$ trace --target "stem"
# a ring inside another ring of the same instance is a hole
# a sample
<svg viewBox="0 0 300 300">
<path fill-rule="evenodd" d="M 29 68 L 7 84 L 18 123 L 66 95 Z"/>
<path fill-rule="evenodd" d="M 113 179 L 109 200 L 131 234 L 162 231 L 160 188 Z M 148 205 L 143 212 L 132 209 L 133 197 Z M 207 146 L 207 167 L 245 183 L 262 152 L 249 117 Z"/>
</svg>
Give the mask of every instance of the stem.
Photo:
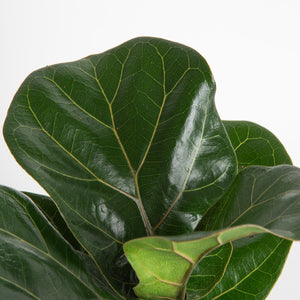
<svg viewBox="0 0 300 300">
<path fill-rule="evenodd" d="M 139 187 L 138 182 L 137 175 L 135 175 L 135 183 L 137 195 L 137 204 L 142 217 L 142 219 L 144 223 L 147 233 L 148 236 L 153 236 L 154 234 L 152 230 L 152 227 L 149 220 L 142 202 Z"/>
<path fill-rule="evenodd" d="M 186 285 L 185 285 L 183 289 L 182 289 L 178 295 L 177 299 L 180 300 L 187 300 Z"/>
</svg>

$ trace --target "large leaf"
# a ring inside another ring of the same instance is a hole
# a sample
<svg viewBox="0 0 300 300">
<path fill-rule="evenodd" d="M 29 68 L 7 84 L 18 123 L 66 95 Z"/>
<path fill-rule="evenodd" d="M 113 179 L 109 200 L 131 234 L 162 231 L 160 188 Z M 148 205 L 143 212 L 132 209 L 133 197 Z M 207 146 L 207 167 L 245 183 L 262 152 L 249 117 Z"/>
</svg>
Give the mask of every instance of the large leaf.
<svg viewBox="0 0 300 300">
<path fill-rule="evenodd" d="M 258 233 L 270 233 L 288 239 L 300 239 L 300 168 L 285 165 L 274 167 L 248 167 L 238 175 L 232 186 L 225 196 L 208 211 L 198 225 L 200 231 L 187 236 L 166 238 L 159 237 L 141 238 L 127 242 L 124 246 L 125 252 L 138 275 L 140 282 L 135 289 L 138 296 L 144 299 L 184 299 L 185 289 L 189 276 L 193 269 L 204 255 L 213 249 L 237 238 Z M 215 296 L 214 291 L 206 299 L 211 299 Z M 256 296 L 254 290 L 251 295 Z M 213 230 L 221 230 L 214 233 Z M 249 276 L 253 274 L 248 272 Z"/>
<path fill-rule="evenodd" d="M 110 290 L 107 286 L 101 282 L 102 275 L 97 269 L 94 263 L 86 256 L 75 251 L 52 226 L 30 199 L 21 193 L 6 187 L 0 186 L 0 281 L 1 299 L 113 299 L 117 298 L 110 289 L 111 295 L 103 289 Z"/>
<path fill-rule="evenodd" d="M 249 290 L 253 291 L 258 299 L 264 299 L 273 286 L 281 272 L 292 242 L 271 235 L 265 234 L 263 235 L 241 239 L 228 244 L 221 247 L 204 257 L 196 267 L 193 272 L 188 283 L 187 290 L 190 299 L 201 299 L 213 289 L 215 289 L 209 295 L 216 295 L 228 293 L 240 295 L 239 297 L 252 297 L 248 294 Z M 285 149 L 278 139 L 269 131 L 261 126 L 251 122 L 245 121 L 222 121 L 226 129 L 237 155 L 239 170 L 254 164 L 258 165 L 271 166 L 282 164 L 291 164 L 291 160 Z M 241 296 L 240 286 L 247 286 L 247 292 Z M 263 284 L 257 284 L 257 282 L 263 282 Z M 242 256 L 243 264 L 240 263 Z"/>
<path fill-rule="evenodd" d="M 123 255 L 122 245 L 126 240 L 152 234 L 178 234 L 192 231 L 205 211 L 223 195 L 236 174 L 236 158 L 228 137 L 215 109 L 214 102 L 215 84 L 208 66 L 203 58 L 192 49 L 176 43 L 154 38 L 137 38 L 104 53 L 90 56 L 79 61 L 51 66 L 32 73 L 25 81 L 17 93 L 9 110 L 4 129 L 5 139 L 17 160 L 47 191 L 58 207 L 75 236 L 94 259 L 110 284 L 120 286 L 129 276 L 126 259 Z"/>
</svg>

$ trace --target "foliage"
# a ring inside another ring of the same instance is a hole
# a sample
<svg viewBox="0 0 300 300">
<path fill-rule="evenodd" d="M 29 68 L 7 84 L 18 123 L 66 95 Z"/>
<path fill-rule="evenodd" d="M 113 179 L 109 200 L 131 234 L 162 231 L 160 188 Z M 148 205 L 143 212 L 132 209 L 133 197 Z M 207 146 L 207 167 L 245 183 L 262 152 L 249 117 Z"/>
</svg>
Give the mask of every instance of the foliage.
<svg viewBox="0 0 300 300">
<path fill-rule="evenodd" d="M 142 37 L 131 40 L 113 49 L 72 62 L 45 67 L 30 74 L 18 90 L 10 107 L 4 127 L 4 136 L 12 153 L 23 168 L 42 185 L 49 196 L 18 192 L 8 187 L 0 187 L 1 212 L 0 225 L 0 273 L 1 295 L 7 298 L 36 299 L 135 299 L 265 299 L 280 273 L 292 242 L 300 238 L 300 169 L 291 166 L 291 160 L 282 145 L 272 133 L 256 124 L 242 121 L 221 121 L 214 105 L 215 83 L 209 67 L 203 57 L 188 47 L 162 39 Z"/>
</svg>

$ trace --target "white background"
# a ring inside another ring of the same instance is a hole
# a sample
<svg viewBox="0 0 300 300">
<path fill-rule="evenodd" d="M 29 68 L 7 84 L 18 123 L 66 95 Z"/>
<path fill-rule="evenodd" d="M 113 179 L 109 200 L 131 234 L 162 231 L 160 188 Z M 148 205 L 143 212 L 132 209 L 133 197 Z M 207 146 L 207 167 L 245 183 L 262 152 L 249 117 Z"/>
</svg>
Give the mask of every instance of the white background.
<svg viewBox="0 0 300 300">
<path fill-rule="evenodd" d="M 205 57 L 211 68 L 217 83 L 216 105 L 222 119 L 226 120 L 237 119 L 254 121 L 268 128 L 282 141 L 296 166 L 300 167 L 299 134 L 300 120 L 299 116 L 300 88 L 300 2 L 288 0 L 253 1 L 231 0 L 180 1 L 172 0 L 100 1 L 84 0 L 80 1 L 48 0 L 0 0 L 0 122 L 2 126 L 10 103 L 19 86 L 28 74 L 38 68 L 57 63 L 79 59 L 93 53 L 99 53 L 137 36 L 152 36 L 164 38 L 185 44 L 195 49 Z M 45 193 L 34 180 L 30 178 L 15 161 L 5 144 L 1 134 L 0 147 L 0 183 L 21 190 Z M 294 244 L 283 273 L 268 298 L 269 300 L 298 299 L 299 295 L 300 261 L 300 243 Z"/>
</svg>

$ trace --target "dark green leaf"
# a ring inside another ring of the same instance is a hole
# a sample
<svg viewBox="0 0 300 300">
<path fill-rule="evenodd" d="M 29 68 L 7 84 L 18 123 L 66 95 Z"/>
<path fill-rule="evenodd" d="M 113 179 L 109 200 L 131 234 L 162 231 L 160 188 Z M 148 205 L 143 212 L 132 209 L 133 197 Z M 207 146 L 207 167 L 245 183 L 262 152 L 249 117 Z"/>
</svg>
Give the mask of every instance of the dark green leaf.
<svg viewBox="0 0 300 300">
<path fill-rule="evenodd" d="M 248 290 L 253 290 L 259 299 L 264 299 L 280 274 L 290 248 L 292 242 L 270 235 L 260 235 L 262 236 L 242 239 L 221 247 L 204 257 L 194 270 L 188 283 L 187 291 L 190 299 L 199 299 L 203 297 L 214 288 L 206 299 L 213 295 L 217 295 L 226 291 L 233 293 L 231 289 L 238 288 L 239 283 L 248 286 Z M 236 153 L 240 171 L 251 164 L 270 166 L 274 166 L 277 164 L 292 164 L 289 156 L 279 140 L 268 130 L 254 123 L 245 121 L 223 121 Z M 241 267 L 241 256 L 243 256 L 243 265 L 248 267 Z M 265 283 L 258 286 L 257 281 Z M 237 270 L 233 276 L 233 270 Z M 269 272 L 264 271 L 269 268 Z"/>
<path fill-rule="evenodd" d="M 284 164 L 292 164 L 291 159 L 278 139 L 269 131 L 261 126 L 251 122 L 245 121 L 223 121 L 224 124 L 238 158 L 239 169 L 254 165 L 274 166 Z"/>
<path fill-rule="evenodd" d="M 199 263 L 195 266 L 187 284 L 187 289 L 188 299 L 198 299 L 202 297 L 214 289 L 214 288 L 221 279 L 223 279 L 226 273 L 228 264 L 229 264 L 233 249 L 232 243 L 227 243 L 212 251 L 201 259 Z"/>
<path fill-rule="evenodd" d="M 0 281 L 1 299 L 117 299 L 113 296 L 102 289 L 110 289 L 99 280 L 105 281 L 91 260 L 73 249 L 52 226 L 31 200 L 22 193 L 16 191 L 6 187 L 0 186 Z"/>
<path fill-rule="evenodd" d="M 223 195 L 236 174 L 236 158 L 230 142 L 214 106 L 215 84 L 209 68 L 204 59 L 192 49 L 176 43 L 154 38 L 138 38 L 99 55 L 94 55 L 75 62 L 56 65 L 44 68 L 33 73 L 26 79 L 17 93 L 9 110 L 4 129 L 5 139 L 17 160 L 45 189 L 54 201 L 76 237 L 96 262 L 107 278 L 108 283 L 120 287 L 130 274 L 122 248 L 124 242 L 134 238 L 152 234 L 178 234 L 192 231 L 205 211 Z"/>
<path fill-rule="evenodd" d="M 193 297 L 192 291 L 188 290 L 190 296 L 189 299 L 194 299 L 209 300 L 214 299 L 225 300 L 229 299 L 264 300 L 266 298 L 281 272 L 288 254 L 291 242 L 273 235 L 263 234 L 244 238 L 228 243 L 233 247 L 233 252 L 230 258 L 230 261 L 221 280 L 216 285 L 206 296 L 202 297 L 197 296 Z M 223 245 L 220 249 L 224 247 Z"/>
<path fill-rule="evenodd" d="M 252 166 L 245 169 L 239 173 L 226 195 L 217 203 L 211 207 L 200 222 L 197 229 L 210 231 L 245 224 L 256 224 L 268 229 L 278 235 L 292 240 L 297 239 L 300 235 L 300 224 L 298 224 L 300 219 L 300 169 L 289 165 L 282 165 L 274 167 Z"/>
<path fill-rule="evenodd" d="M 75 249 L 79 251 L 84 251 L 84 250 L 68 227 L 65 221 L 61 215 L 56 205 L 50 197 L 29 192 L 22 192 L 25 194 L 34 202 L 47 218 L 50 223 L 55 227 L 57 231 L 61 233 L 62 235 L 74 248 Z"/>
</svg>

